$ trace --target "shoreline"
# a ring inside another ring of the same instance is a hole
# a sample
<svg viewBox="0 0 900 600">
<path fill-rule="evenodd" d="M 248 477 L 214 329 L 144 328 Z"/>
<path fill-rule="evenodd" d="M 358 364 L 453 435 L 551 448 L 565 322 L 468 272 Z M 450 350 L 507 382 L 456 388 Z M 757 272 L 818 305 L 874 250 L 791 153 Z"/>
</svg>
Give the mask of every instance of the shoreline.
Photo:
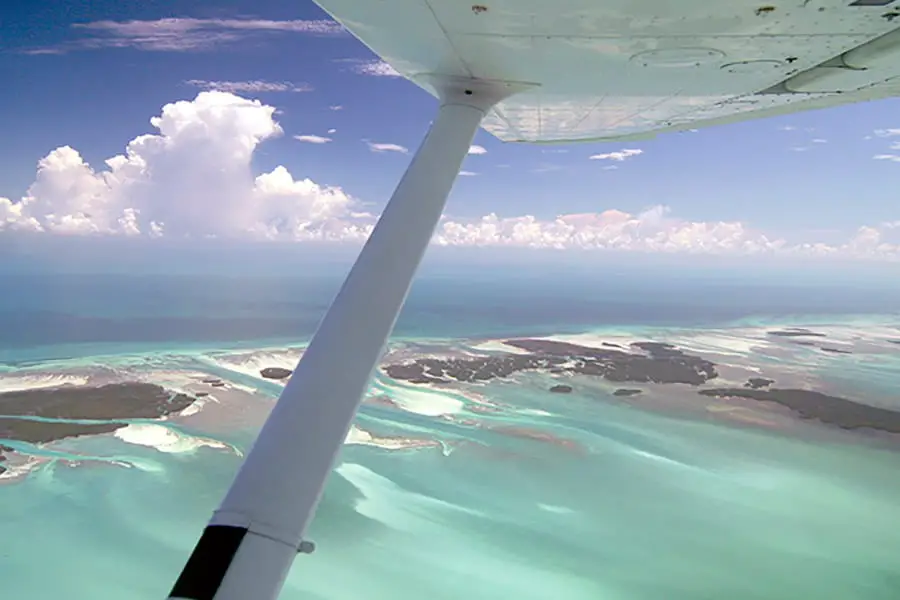
<svg viewBox="0 0 900 600">
<path fill-rule="evenodd" d="M 529 338 L 462 339 L 394 342 L 363 405 L 387 411 L 389 421 L 404 428 L 404 415 L 521 434 L 514 426 L 498 426 L 493 417 L 542 413 L 493 401 L 481 388 L 493 381 L 515 382 L 517 373 L 541 372 L 557 383 L 546 391 L 562 403 L 566 394 L 580 391 L 572 378 L 588 378 L 608 389 L 598 401 L 622 403 L 653 412 L 665 411 L 663 397 L 679 398 L 673 403 L 691 419 L 704 414 L 718 422 L 776 430 L 779 419 L 822 424 L 864 438 L 868 427 L 891 438 L 900 435 L 900 406 L 886 408 L 831 394 L 816 372 L 825 364 L 872 355 L 896 356 L 900 326 L 887 324 L 888 316 L 864 328 L 857 324 L 772 324 L 727 328 L 646 328 L 629 334 L 620 325 L 608 334 L 589 332 Z M 267 347 L 153 352 L 127 353 L 105 363 L 100 356 L 50 362 L 0 372 L 0 438 L 42 445 L 83 435 L 115 435 L 130 426 L 131 443 L 159 448 L 199 447 L 169 436 L 166 423 L 223 434 L 236 428 L 254 429 L 261 425 L 293 364 L 302 353 L 302 346 Z M 345 442 L 394 450 L 437 447 L 443 443 L 437 438 L 378 434 L 354 426 Z M 115 398 L 131 390 L 132 410 L 108 411 Z M 10 461 L 10 456 L 30 456 L 6 450 L 7 461 L 0 464 L 0 475 L 25 468 Z M 139 442 L 141 425 L 156 436 L 157 443 Z M 61 411 L 34 410 L 34 403 L 66 407 Z M 878 427 L 880 418 L 898 416 L 884 432 Z M 552 439 L 542 434 L 529 433 L 531 439 Z M 267 368 L 278 377 L 262 375 Z"/>
</svg>

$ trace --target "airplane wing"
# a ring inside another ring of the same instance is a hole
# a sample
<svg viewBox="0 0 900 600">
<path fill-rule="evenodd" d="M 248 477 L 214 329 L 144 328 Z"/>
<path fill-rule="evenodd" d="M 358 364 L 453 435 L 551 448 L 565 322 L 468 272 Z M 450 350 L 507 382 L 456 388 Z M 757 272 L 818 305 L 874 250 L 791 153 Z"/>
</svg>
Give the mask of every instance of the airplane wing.
<svg viewBox="0 0 900 600">
<path fill-rule="evenodd" d="M 445 76 L 537 84 L 496 105 L 481 125 L 500 140 L 522 142 L 557 142 L 643 138 L 659 132 L 733 122 L 900 95 L 900 0 L 677 0 L 314 0 L 399 73 L 434 94 L 430 81 Z"/>
</svg>

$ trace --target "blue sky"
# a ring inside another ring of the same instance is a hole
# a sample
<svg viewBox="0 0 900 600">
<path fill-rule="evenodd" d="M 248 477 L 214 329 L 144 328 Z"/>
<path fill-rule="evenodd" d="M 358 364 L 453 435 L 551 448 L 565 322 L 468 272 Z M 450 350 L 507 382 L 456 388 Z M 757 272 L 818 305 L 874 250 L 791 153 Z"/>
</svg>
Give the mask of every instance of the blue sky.
<svg viewBox="0 0 900 600">
<path fill-rule="evenodd" d="M 38 161 L 58 147 L 71 146 L 96 173 L 107 169 L 103 161 L 121 153 L 136 136 L 159 133 L 149 122 L 169 103 L 194 100 L 203 89 L 217 87 L 277 109 L 271 118 L 281 126 L 279 134 L 264 134 L 249 160 L 253 176 L 284 166 L 295 182 L 308 178 L 324 189 L 339 190 L 353 201 L 341 210 L 378 214 L 412 155 L 393 151 L 373 152 L 368 142 L 416 148 L 433 114 L 437 101 L 402 78 L 376 75 L 376 58 L 354 38 L 323 21 L 328 17 L 312 3 L 262 0 L 219 6 L 203 2 L 123 3 L 104 1 L 58 3 L 33 1 L 0 8 L 0 71 L 4 93 L 0 95 L 4 145 L 0 145 L 0 194 L 13 206 L 33 191 Z M 475 175 L 459 177 L 447 210 L 448 218 L 465 225 L 492 213 L 502 220 L 531 216 L 536 223 L 551 223 L 560 215 L 621 211 L 646 230 L 644 214 L 690 236 L 702 224 L 715 245 L 723 236 L 738 235 L 754 240 L 819 243 L 837 247 L 859 235 L 861 227 L 879 231 L 878 244 L 895 243 L 900 224 L 900 135 L 888 135 L 900 127 L 900 100 L 890 100 L 689 132 L 663 135 L 651 141 L 553 146 L 505 144 L 480 131 L 474 141 L 487 152 L 469 156 L 463 168 Z M 641 150 L 621 161 L 588 158 L 626 150 Z M 739 234 L 708 231 L 718 223 L 740 224 Z M 295 138 L 302 135 L 330 138 L 328 143 L 308 143 Z M 196 19 L 187 26 L 159 20 L 174 17 Z M 466 238 L 480 240 L 487 234 L 483 227 Z M 45 210 L 62 210 L 49 199 L 42 204 Z M 66 193 L 55 183 L 53 194 Z"/>
</svg>

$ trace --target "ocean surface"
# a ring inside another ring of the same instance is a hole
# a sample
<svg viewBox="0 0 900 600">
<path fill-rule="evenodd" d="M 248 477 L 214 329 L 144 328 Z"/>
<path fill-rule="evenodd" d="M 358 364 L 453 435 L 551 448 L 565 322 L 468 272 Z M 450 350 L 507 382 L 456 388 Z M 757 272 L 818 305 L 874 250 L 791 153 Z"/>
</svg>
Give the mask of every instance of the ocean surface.
<svg viewBox="0 0 900 600">
<path fill-rule="evenodd" d="M 281 598 L 321 600 L 454 599 L 665 600 L 896 600 L 900 580 L 900 443 L 890 438 L 846 432 L 766 407 L 735 406 L 701 397 L 686 386 L 641 386 L 646 393 L 634 400 L 612 396 L 618 385 L 589 377 L 534 373 L 440 389 L 398 382 L 379 372 L 327 488 L 309 536 L 318 550 L 298 557 Z M 266 365 L 292 368 L 338 287 L 343 271 L 284 276 L 150 275 L 61 273 L 5 274 L 0 279 L 0 391 L 121 380 L 146 380 L 189 391 L 201 390 L 203 377 L 218 377 L 227 384 L 177 416 L 154 422 L 137 420 L 114 434 L 68 439 L 40 446 L 0 439 L 18 452 L 0 481 L 0 595 L 5 598 L 164 599 L 282 386 L 258 375 Z M 900 294 L 895 290 L 812 284 L 577 276 L 538 278 L 514 273 L 428 273 L 416 285 L 398 325 L 388 359 L 507 352 L 503 338 L 546 335 L 587 345 L 645 340 L 666 341 L 720 364 L 721 380 L 738 386 L 751 374 L 774 378 L 781 387 L 804 387 L 900 411 L 900 326 Z M 767 335 L 768 329 L 807 326 L 847 353 L 826 352 Z M 557 382 L 572 385 L 571 395 L 547 392 Z"/>
</svg>

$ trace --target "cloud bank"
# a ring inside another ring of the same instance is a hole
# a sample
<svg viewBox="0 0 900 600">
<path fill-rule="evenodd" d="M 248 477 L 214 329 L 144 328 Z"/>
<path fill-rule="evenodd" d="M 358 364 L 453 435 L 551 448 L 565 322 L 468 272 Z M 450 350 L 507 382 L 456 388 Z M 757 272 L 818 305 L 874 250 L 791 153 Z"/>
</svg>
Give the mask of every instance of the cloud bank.
<svg viewBox="0 0 900 600">
<path fill-rule="evenodd" d="M 297 178 L 283 166 L 255 176 L 252 169 L 252 154 L 264 141 L 283 135 L 273 107 L 223 91 L 202 91 L 192 100 L 169 103 L 150 122 L 156 132 L 131 139 L 122 154 L 109 158 L 101 168 L 87 164 L 77 150 L 67 146 L 57 148 L 39 161 L 35 181 L 18 201 L 0 197 L 0 232 L 29 231 L 47 234 L 142 236 L 156 238 L 361 241 L 369 234 L 377 216 L 364 211 L 362 204 L 339 187 L 322 185 L 307 178 Z M 596 213 L 564 214 L 548 220 L 529 216 L 502 217 L 492 213 L 477 219 L 443 218 L 434 239 L 436 245 L 451 246 L 604 249 L 646 252 L 753 255 L 834 256 L 900 260 L 900 221 L 862 227 L 845 244 L 793 243 L 756 231 L 739 222 L 698 222 L 678 218 L 662 204 L 636 214 L 611 209 Z M 373 151 L 402 152 L 401 146 L 368 142 Z M 298 136 L 311 144 L 325 140 L 316 136 Z"/>
<path fill-rule="evenodd" d="M 864 226 L 846 243 L 838 245 L 819 243 L 790 243 L 750 229 L 740 222 L 697 222 L 680 219 L 672 215 L 669 207 L 657 205 L 636 215 L 613 209 L 598 213 L 566 214 L 551 220 L 541 220 L 531 216 L 502 218 L 492 213 L 476 221 L 460 222 L 445 220 L 434 240 L 437 244 L 447 246 L 493 246 L 568 249 L 599 249 L 648 252 L 732 255 L 840 256 L 844 257 L 900 260 L 900 223 L 885 223 L 877 227 Z"/>
</svg>

